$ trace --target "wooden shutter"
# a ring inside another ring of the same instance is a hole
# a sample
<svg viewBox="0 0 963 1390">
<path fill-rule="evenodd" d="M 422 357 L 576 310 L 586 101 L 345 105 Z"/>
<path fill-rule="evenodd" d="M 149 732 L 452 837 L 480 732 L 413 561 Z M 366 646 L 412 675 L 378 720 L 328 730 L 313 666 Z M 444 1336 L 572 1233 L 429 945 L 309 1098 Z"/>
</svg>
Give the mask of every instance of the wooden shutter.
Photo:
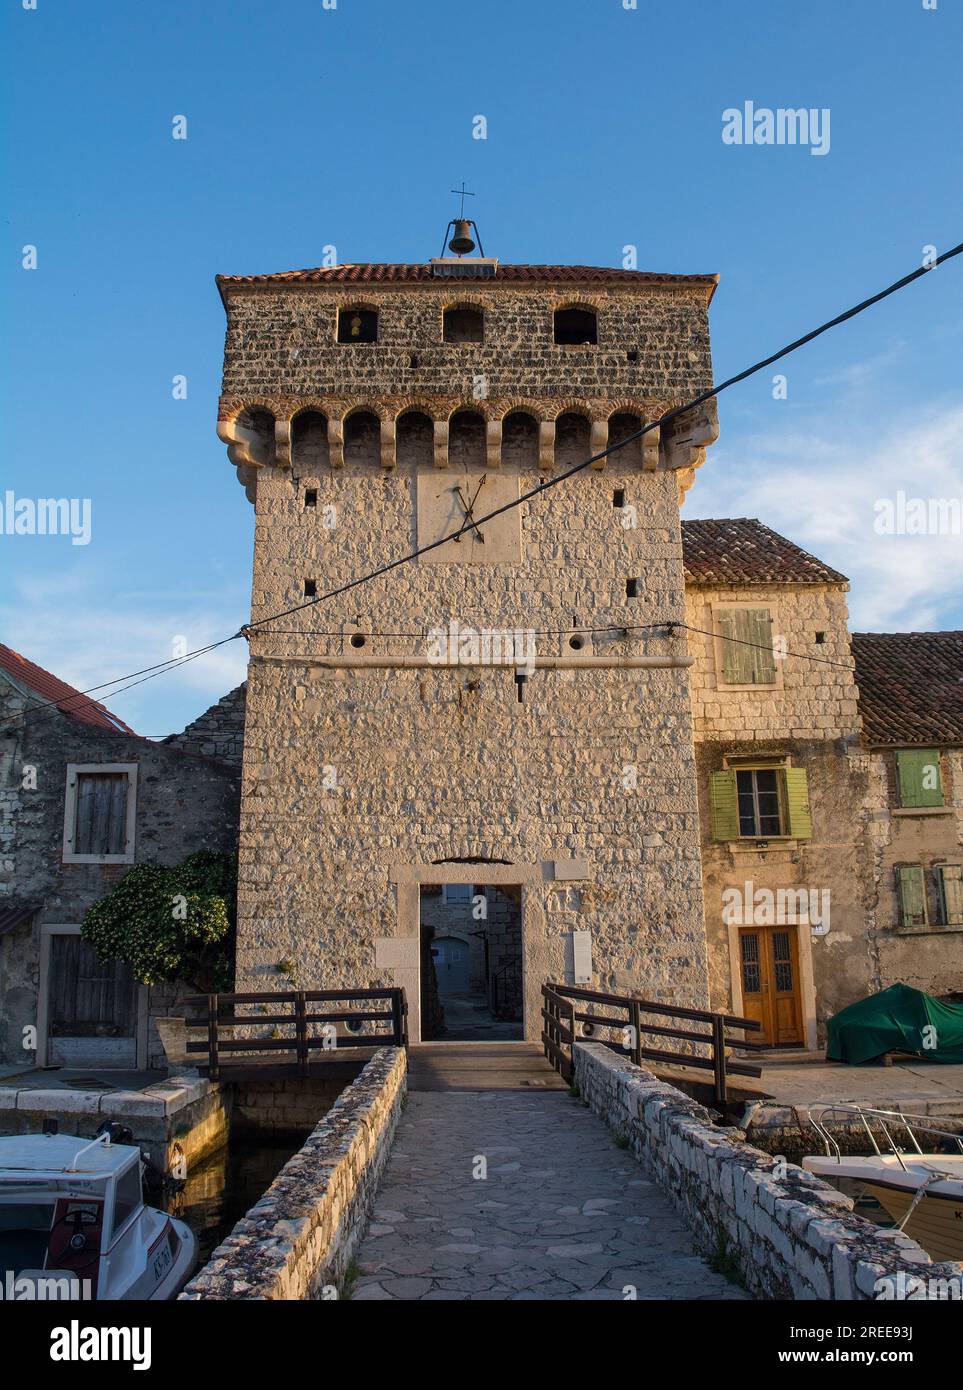
<svg viewBox="0 0 963 1390">
<path fill-rule="evenodd" d="M 736 774 L 734 770 L 722 770 L 710 774 L 710 807 L 712 836 L 714 840 L 723 841 L 739 838 L 738 800 Z"/>
<path fill-rule="evenodd" d="M 896 753 L 899 799 L 901 807 L 938 807 L 944 805 L 940 768 L 939 749 L 899 749 Z"/>
<path fill-rule="evenodd" d="M 788 825 L 788 834 L 795 839 L 812 839 L 812 825 L 808 786 L 808 777 L 807 770 L 803 768 L 788 767 L 784 770 Z"/>
<path fill-rule="evenodd" d="M 963 865 L 941 865 L 936 868 L 940 910 L 940 925 L 963 925 Z"/>
<path fill-rule="evenodd" d="M 900 903 L 901 925 L 906 927 L 926 925 L 926 912 L 925 884 L 922 867 L 918 865 L 900 865 L 896 871 Z"/>
<path fill-rule="evenodd" d="M 723 682 L 728 685 L 773 685 L 776 678 L 775 661 L 772 649 L 771 614 L 768 608 L 722 610 L 717 616 L 718 629 L 722 638 Z"/>
<path fill-rule="evenodd" d="M 73 853 L 98 856 L 123 855 L 127 848 L 126 839 L 128 774 L 122 773 L 80 773 L 77 778 L 76 816 Z"/>
</svg>

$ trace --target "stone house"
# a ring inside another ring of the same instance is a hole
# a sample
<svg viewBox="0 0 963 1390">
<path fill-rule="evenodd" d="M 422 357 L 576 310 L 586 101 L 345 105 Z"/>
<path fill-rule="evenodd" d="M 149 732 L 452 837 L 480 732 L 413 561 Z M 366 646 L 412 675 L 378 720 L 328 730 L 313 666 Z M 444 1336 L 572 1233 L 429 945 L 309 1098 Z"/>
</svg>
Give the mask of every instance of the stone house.
<svg viewBox="0 0 963 1390">
<path fill-rule="evenodd" d="M 864 856 L 870 880 L 867 902 L 866 945 L 875 989 L 900 981 L 933 994 L 963 996 L 963 631 L 925 633 L 854 633 L 852 640 L 868 764 L 867 807 Z"/>
<path fill-rule="evenodd" d="M 160 1058 L 161 1049 L 149 1017 L 169 1009 L 170 990 L 138 986 L 120 961 L 103 963 L 79 936 L 82 917 L 135 863 L 176 864 L 196 849 L 234 850 L 236 836 L 243 687 L 165 746 L 140 737 L 109 710 L 9 648 L 0 645 L 0 1052 L 0 1064 L 141 1067 Z M 223 708 L 240 717 L 240 725 L 228 718 L 219 740 L 212 728 Z"/>
</svg>

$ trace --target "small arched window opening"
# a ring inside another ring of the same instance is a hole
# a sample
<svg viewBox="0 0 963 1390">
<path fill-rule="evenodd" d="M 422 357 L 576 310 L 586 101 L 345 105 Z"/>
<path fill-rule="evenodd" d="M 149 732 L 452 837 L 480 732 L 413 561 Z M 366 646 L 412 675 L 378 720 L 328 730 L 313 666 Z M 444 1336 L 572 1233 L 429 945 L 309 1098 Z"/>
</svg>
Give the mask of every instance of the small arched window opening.
<svg viewBox="0 0 963 1390">
<path fill-rule="evenodd" d="M 449 462 L 452 467 L 475 468 L 484 468 L 487 460 L 486 441 L 486 421 L 480 413 L 469 410 L 463 410 L 456 413 L 451 419 L 449 425 Z"/>
<path fill-rule="evenodd" d="M 642 427 L 642 419 L 637 415 L 626 412 L 618 412 L 611 416 L 608 423 L 608 443 L 610 447 L 619 444 L 623 440 L 638 432 Z M 643 439 L 639 438 L 608 455 L 608 463 L 613 469 L 626 471 L 641 467 Z"/>
<path fill-rule="evenodd" d="M 502 421 L 502 443 L 501 456 L 503 465 L 524 468 L 533 468 L 538 466 L 539 440 L 539 430 L 538 421 L 529 413 L 522 411 L 512 411 Z"/>
<path fill-rule="evenodd" d="M 554 340 L 557 345 L 596 345 L 598 341 L 598 321 L 595 309 L 570 307 L 554 311 Z"/>
<path fill-rule="evenodd" d="M 558 467 L 564 468 L 586 460 L 590 455 L 591 429 L 589 419 L 575 412 L 566 412 L 556 420 L 555 451 L 555 462 Z"/>
<path fill-rule="evenodd" d="M 291 448 L 292 466 L 296 475 L 316 475 L 329 464 L 328 422 L 325 415 L 318 411 L 306 410 L 296 416 L 291 425 Z"/>
<path fill-rule="evenodd" d="M 484 343 L 484 315 L 481 310 L 471 306 L 455 306 L 444 311 L 443 320 L 443 338 L 446 343 L 461 344 Z"/>
<path fill-rule="evenodd" d="M 432 419 L 426 414 L 417 410 L 408 410 L 398 418 L 396 428 L 396 454 L 398 466 L 425 467 L 433 467 L 434 428 Z"/>
<path fill-rule="evenodd" d="M 378 314 L 374 310 L 357 307 L 341 308 L 338 313 L 338 329 L 337 342 L 344 344 L 376 343 L 378 338 Z"/>
<path fill-rule="evenodd" d="M 357 411 L 346 419 L 344 427 L 344 458 L 345 464 L 378 466 L 381 460 L 380 441 L 381 428 L 379 419 L 374 413 L 366 411 Z"/>
</svg>

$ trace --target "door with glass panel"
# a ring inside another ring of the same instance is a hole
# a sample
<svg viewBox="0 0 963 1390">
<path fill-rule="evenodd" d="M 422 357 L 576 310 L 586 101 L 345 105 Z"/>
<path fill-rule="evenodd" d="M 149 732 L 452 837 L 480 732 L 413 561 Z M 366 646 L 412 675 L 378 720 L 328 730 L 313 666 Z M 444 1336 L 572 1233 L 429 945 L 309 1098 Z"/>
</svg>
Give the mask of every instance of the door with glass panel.
<svg viewBox="0 0 963 1390">
<path fill-rule="evenodd" d="M 753 927 L 741 928 L 739 935 L 740 965 L 743 999 L 742 1014 L 757 1021 L 763 1026 L 758 1040 L 772 1046 L 798 1045 L 803 1043 L 802 1020 L 799 986 L 798 946 L 794 927 Z"/>
</svg>

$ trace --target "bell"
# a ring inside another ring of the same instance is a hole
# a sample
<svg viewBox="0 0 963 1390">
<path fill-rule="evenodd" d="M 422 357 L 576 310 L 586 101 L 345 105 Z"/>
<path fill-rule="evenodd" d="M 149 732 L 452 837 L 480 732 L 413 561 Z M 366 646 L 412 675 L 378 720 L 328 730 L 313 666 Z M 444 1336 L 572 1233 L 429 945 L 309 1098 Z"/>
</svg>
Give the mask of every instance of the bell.
<svg viewBox="0 0 963 1390">
<path fill-rule="evenodd" d="M 469 232 L 471 224 L 468 219 L 454 219 L 454 233 L 448 245 L 450 250 L 457 255 L 463 255 L 473 251 L 475 243 Z"/>
</svg>

